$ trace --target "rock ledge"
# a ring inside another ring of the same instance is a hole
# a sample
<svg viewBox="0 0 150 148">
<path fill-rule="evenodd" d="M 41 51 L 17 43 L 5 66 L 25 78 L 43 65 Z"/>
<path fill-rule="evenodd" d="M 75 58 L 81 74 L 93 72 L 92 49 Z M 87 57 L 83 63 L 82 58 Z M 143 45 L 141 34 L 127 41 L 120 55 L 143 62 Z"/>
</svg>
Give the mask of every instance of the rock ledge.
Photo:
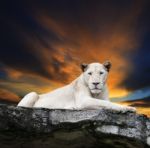
<svg viewBox="0 0 150 148">
<path fill-rule="evenodd" d="M 61 136 L 61 131 L 67 131 L 65 137 L 75 138 L 72 136 L 78 134 L 76 135 L 80 136 L 81 132 L 91 134 L 96 137 L 101 137 L 103 135 L 108 137 L 112 135 L 118 137 L 126 138 L 130 140 L 130 139 L 144 143 L 147 143 L 147 140 L 150 139 L 150 119 L 144 115 L 135 114 L 130 112 L 124 113 L 117 112 L 104 109 L 94 110 L 51 110 L 42 108 L 38 108 L 34 109 L 3 105 L 0 105 L 0 131 L 8 131 L 13 130 L 17 131 L 30 132 L 38 134 L 44 134 L 53 133 L 57 138 L 57 135 Z M 70 136 L 68 134 L 76 132 Z M 64 132 L 63 135 L 64 137 Z"/>
</svg>

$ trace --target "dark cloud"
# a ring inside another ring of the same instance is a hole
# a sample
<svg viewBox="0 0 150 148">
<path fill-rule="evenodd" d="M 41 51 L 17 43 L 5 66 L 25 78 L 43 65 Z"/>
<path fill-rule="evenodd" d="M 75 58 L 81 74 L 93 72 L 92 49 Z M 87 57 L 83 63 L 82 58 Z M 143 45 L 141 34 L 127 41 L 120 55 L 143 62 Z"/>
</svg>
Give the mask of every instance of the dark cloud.
<svg viewBox="0 0 150 148">
<path fill-rule="evenodd" d="M 130 55 L 130 58 L 133 64 L 133 66 L 132 70 L 127 77 L 122 83 L 121 85 L 124 85 L 127 89 L 132 90 L 140 89 L 141 88 L 150 86 L 150 28 L 147 28 L 146 33 L 144 35 L 143 40 L 141 45 L 135 52 L 135 53 Z"/>
<path fill-rule="evenodd" d="M 82 62 L 91 62 L 95 61 L 102 62 L 106 59 L 111 59 L 113 66 L 110 76 L 109 85 L 111 89 L 118 89 L 125 87 L 130 90 L 134 90 L 139 88 L 148 86 L 150 83 L 150 66 L 149 62 L 150 54 L 150 41 L 149 22 L 150 14 L 149 10 L 150 6 L 149 0 L 141 0 L 134 2 L 130 0 L 123 1 L 117 0 L 44 0 L 16 1 L 18 0 L 10 1 L 7 0 L 1 3 L 2 9 L 0 31 L 0 80 L 5 81 L 3 86 L 14 91 L 19 87 L 22 87 L 21 94 L 23 94 L 31 90 L 27 90 L 23 93 L 23 89 L 28 86 L 34 89 L 36 84 L 39 87 L 60 82 L 60 83 L 65 84 L 72 80 L 80 74 L 79 64 Z M 10 82 L 15 84 L 16 88 L 12 89 L 13 84 L 10 84 Z M 117 94 L 122 92 L 117 90 Z M 54 82 L 49 82 L 49 79 Z M 21 82 L 23 85 L 19 86 Z"/>
<path fill-rule="evenodd" d="M 35 53 L 31 52 L 33 50 L 34 46 L 34 42 L 33 38 L 36 37 L 37 39 L 43 47 L 48 47 L 50 51 L 51 50 L 52 50 L 47 43 L 42 37 L 44 36 L 46 39 L 47 35 L 50 42 L 60 41 L 59 40 L 55 33 L 51 31 L 46 30 L 38 24 L 31 14 L 29 14 L 30 10 L 26 8 L 24 4 L 18 1 L 12 1 L 14 2 L 9 1 L 7 4 L 7 2 L 3 3 L 3 7 L 2 12 L 3 16 L 1 21 L 2 23 L 0 29 L 1 34 L 0 35 L 1 41 L 0 48 L 1 52 L 0 57 L 0 62 L 2 63 L 18 70 L 24 71 L 28 71 L 30 72 L 39 74 L 44 76 L 48 78 L 52 78 L 52 74 L 47 73 L 39 59 L 35 56 Z M 29 46 L 28 39 L 32 39 Z M 3 73 L 1 71 L 1 77 Z"/>
<path fill-rule="evenodd" d="M 146 4 L 140 16 L 136 25 L 140 31 L 141 33 L 139 37 L 141 42 L 140 44 L 133 53 L 130 53 L 126 55 L 126 59 L 127 57 L 131 62 L 133 64 L 132 69 L 129 73 L 124 81 L 123 80 L 120 86 L 124 86 L 125 87 L 129 90 L 134 90 L 150 86 L 150 61 L 149 63 L 150 57 L 150 20 L 149 22 L 150 14 L 150 10 L 149 12 L 150 6 L 150 2 L 148 1 L 143 1 L 147 3 Z"/>
<path fill-rule="evenodd" d="M 39 69 L 42 69 L 42 66 L 40 66 L 40 62 L 37 60 L 35 56 L 31 54 L 27 49 L 26 51 L 26 46 L 22 36 L 20 36 L 20 27 L 24 28 L 26 30 L 30 30 L 34 27 L 32 27 L 32 23 L 20 5 L 14 2 L 13 4 L 11 1 L 7 4 L 5 4 L 2 10 L 3 17 L 1 21 L 2 23 L 0 29 L 1 35 L 0 33 L 1 41 L 0 48 L 1 52 L 0 57 L 0 61 L 5 64 L 18 69 L 32 69 L 39 72 L 38 68 L 36 65 L 39 65 L 40 68 Z"/>
</svg>

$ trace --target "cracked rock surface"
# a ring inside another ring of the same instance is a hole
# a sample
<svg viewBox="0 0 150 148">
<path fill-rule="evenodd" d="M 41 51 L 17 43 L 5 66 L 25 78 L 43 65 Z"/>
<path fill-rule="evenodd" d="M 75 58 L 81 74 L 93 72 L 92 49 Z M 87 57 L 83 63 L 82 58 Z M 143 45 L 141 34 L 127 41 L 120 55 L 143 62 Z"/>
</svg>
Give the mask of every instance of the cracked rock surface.
<svg viewBox="0 0 150 148">
<path fill-rule="evenodd" d="M 123 113 L 113 111 L 104 109 L 94 110 L 52 110 L 41 108 L 27 108 L 19 107 L 4 105 L 0 105 L 0 147 L 12 147 L 10 148 L 16 147 L 20 148 L 21 147 L 43 148 L 48 147 L 55 148 L 59 147 L 70 148 L 81 148 L 85 147 L 89 148 L 96 147 L 129 148 L 143 148 L 150 147 L 146 144 L 150 141 L 150 119 L 144 115 L 141 115 L 134 113 L 129 112 Z"/>
</svg>

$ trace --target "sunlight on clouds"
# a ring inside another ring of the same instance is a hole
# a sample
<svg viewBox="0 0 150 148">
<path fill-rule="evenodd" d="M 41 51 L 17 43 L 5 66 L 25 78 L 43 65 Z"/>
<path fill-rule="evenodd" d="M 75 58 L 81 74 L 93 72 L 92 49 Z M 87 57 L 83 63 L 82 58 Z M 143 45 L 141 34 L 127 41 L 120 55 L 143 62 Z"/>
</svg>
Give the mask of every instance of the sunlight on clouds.
<svg viewBox="0 0 150 148">
<path fill-rule="evenodd" d="M 0 99 L 5 100 L 13 101 L 14 102 L 18 102 L 20 100 L 18 95 L 5 89 L 0 88 Z"/>
<path fill-rule="evenodd" d="M 51 44 L 50 48 L 54 49 L 54 51 L 42 48 L 41 44 L 39 51 L 36 47 L 37 55 L 43 54 L 42 55 L 41 61 L 47 61 L 45 65 L 45 69 L 50 73 L 54 72 L 53 68 L 49 66 L 53 63 L 49 59 L 50 57 L 55 59 L 61 64 L 60 71 L 61 72 L 57 74 L 64 75 L 65 81 L 62 80 L 64 85 L 68 83 L 78 76 L 81 72 L 79 68 L 79 65 L 84 62 L 88 63 L 93 62 L 103 62 L 108 59 L 112 62 L 112 68 L 109 76 L 108 83 L 110 90 L 110 97 L 116 97 L 123 96 L 128 94 L 128 91 L 121 87 L 120 85 L 128 75 L 128 74 L 132 69 L 132 64 L 129 59 L 127 59 L 125 55 L 129 53 L 131 54 L 138 46 L 138 42 L 134 35 L 136 31 L 134 28 L 135 23 L 137 20 L 142 8 L 140 4 L 138 4 L 132 8 L 134 9 L 129 10 L 124 16 L 118 19 L 118 21 L 105 25 L 105 29 L 102 33 L 98 30 L 94 33 L 86 26 L 78 23 L 74 26 L 73 22 L 69 22 L 53 18 L 43 12 L 44 13 L 37 13 L 35 17 L 40 25 L 48 31 L 52 31 L 58 37 L 60 41 L 55 41 Z M 40 51 L 40 54 L 37 52 Z M 66 55 L 68 58 L 67 60 Z"/>
<path fill-rule="evenodd" d="M 125 89 L 121 89 L 117 88 L 118 89 L 115 88 L 111 90 L 110 97 L 111 98 L 123 97 L 129 94 L 129 91 Z"/>
<path fill-rule="evenodd" d="M 95 15 L 99 12 L 99 8 L 91 14 L 88 10 L 83 16 L 78 17 L 75 19 L 64 17 L 64 15 L 61 19 L 61 14 L 57 16 L 52 16 L 44 9 L 34 9 L 34 14 L 31 13 L 31 18 L 37 23 L 36 25 L 41 29 L 34 31 L 36 32 L 28 31 L 24 31 L 24 28 L 18 28 L 19 32 L 23 38 L 26 46 L 26 50 L 38 60 L 41 65 L 42 69 L 41 75 L 37 72 L 33 73 L 33 72 L 26 70 L 22 70 L 14 69 L 6 66 L 4 70 L 8 77 L 4 80 L 0 80 L 0 87 L 7 89 L 16 94 L 22 96 L 29 92 L 34 91 L 40 93 L 47 92 L 54 89 L 67 84 L 74 80 L 81 73 L 80 66 L 81 63 L 85 63 L 98 62 L 102 63 L 106 60 L 110 60 L 112 63 L 112 68 L 110 72 L 108 80 L 108 84 L 110 91 L 110 97 L 119 97 L 127 95 L 129 92 L 124 87 L 122 83 L 133 69 L 133 65 L 127 55 L 134 53 L 139 45 L 139 37 L 137 33 L 136 26 L 139 16 L 143 8 L 142 3 L 138 2 L 139 3 L 133 3 L 128 9 L 128 11 L 121 10 L 121 17 L 117 14 L 114 8 L 114 13 L 116 16 L 114 21 L 109 18 L 103 19 L 103 14 Z M 108 9 L 106 8 L 104 14 L 108 15 L 110 13 L 107 13 Z M 37 31 L 41 31 L 38 35 Z M 91 18 L 87 16 L 92 16 L 94 14 Z M 88 22 L 92 22 L 91 24 Z M 46 76 L 44 75 L 46 72 Z"/>
</svg>

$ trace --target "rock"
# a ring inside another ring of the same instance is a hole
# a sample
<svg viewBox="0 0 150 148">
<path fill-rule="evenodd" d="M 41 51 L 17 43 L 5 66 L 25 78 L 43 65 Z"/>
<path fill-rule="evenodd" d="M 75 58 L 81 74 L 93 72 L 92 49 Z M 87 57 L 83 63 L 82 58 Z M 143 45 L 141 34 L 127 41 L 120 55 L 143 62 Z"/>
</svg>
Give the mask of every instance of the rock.
<svg viewBox="0 0 150 148">
<path fill-rule="evenodd" d="M 34 143 L 35 147 L 42 147 L 41 144 L 45 144 L 51 147 L 61 147 L 69 147 L 73 148 L 80 147 L 99 147 L 128 148 L 132 148 L 136 147 L 141 148 L 148 147 L 146 143 L 150 144 L 150 119 L 144 115 L 140 115 L 135 113 L 130 112 L 122 113 L 104 109 L 94 110 L 52 110 L 41 108 L 27 108 L 11 106 L 4 105 L 0 105 L 0 146 L 4 148 L 3 141 L 3 137 L 13 134 L 13 137 L 17 132 L 18 143 L 23 138 L 24 140 L 30 137 L 30 140 L 26 140 L 27 147 L 29 147 L 28 143 Z M 41 141 L 44 136 L 45 142 Z M 13 145 L 11 142 L 11 148 Z M 26 135 L 25 137 L 21 135 Z"/>
</svg>

